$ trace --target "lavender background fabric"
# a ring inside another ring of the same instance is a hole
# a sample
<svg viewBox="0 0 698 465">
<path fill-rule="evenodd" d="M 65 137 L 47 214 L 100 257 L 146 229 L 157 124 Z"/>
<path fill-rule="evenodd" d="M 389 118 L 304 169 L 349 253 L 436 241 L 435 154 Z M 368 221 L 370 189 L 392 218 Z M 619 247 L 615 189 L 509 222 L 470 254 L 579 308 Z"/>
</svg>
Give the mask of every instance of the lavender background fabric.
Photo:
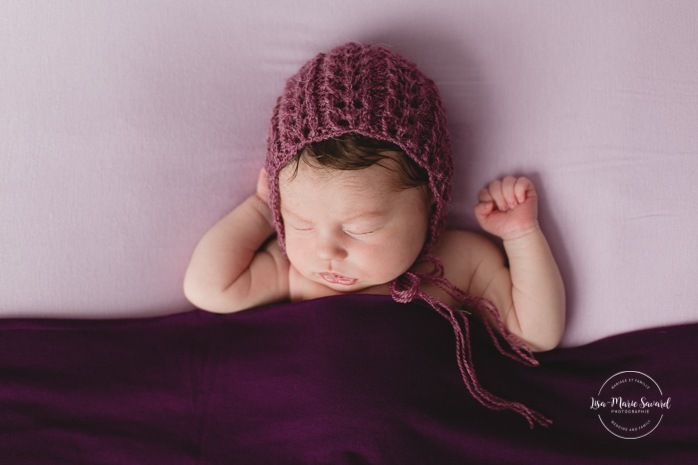
<svg viewBox="0 0 698 465">
<path fill-rule="evenodd" d="M 353 295 L 267 307 L 225 316 L 194 311 L 170 316 L 136 320 L 3 320 L 0 324 L 0 454 L 3 462 L 17 464 L 114 464 L 159 463 L 173 465 L 234 464 L 561 464 L 620 464 L 695 463 L 698 459 L 695 354 L 698 349 L 698 325 L 665 327 L 621 335 L 573 349 L 562 349 L 540 355 L 541 368 L 525 368 L 496 353 L 481 328 L 475 324 L 473 350 L 480 381 L 493 391 L 536 407 L 555 420 L 551 428 L 530 430 L 521 416 L 487 410 L 468 397 L 455 364 L 454 344 L 450 325 L 423 304 L 399 305 L 386 297 Z M 625 370 L 639 370 L 652 376 L 672 398 L 673 405 L 655 431 L 642 439 L 622 440 L 605 431 L 589 403 L 609 375 Z"/>
<path fill-rule="evenodd" d="M 270 113 L 286 79 L 319 52 L 349 41 L 384 44 L 417 64 L 440 86 L 453 139 L 455 169 L 451 225 L 475 227 L 471 212 L 478 190 L 492 179 L 508 174 L 532 176 L 541 194 L 541 221 L 560 264 L 568 291 L 569 325 L 563 342 L 568 347 L 629 330 L 698 321 L 695 240 L 698 235 L 698 198 L 695 194 L 695 174 L 698 170 L 698 4 L 692 0 L 564 0 L 352 0 L 189 1 L 185 0 L 2 1 L 0 13 L 0 317 L 49 316 L 83 318 L 144 317 L 190 310 L 181 288 L 184 271 L 197 241 L 211 225 L 253 191 L 263 161 Z"/>
</svg>

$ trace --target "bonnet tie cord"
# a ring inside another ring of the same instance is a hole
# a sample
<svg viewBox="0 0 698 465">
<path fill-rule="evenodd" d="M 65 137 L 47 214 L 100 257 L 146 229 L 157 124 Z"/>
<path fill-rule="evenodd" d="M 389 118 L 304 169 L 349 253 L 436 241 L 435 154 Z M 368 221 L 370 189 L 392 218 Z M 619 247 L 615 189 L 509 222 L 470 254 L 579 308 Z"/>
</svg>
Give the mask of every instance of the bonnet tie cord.
<svg viewBox="0 0 698 465">
<path fill-rule="evenodd" d="M 483 317 L 484 325 L 489 335 L 495 346 L 501 354 L 525 365 L 533 367 L 539 366 L 539 362 L 535 358 L 531 350 L 507 329 L 502 320 L 499 312 L 494 304 L 489 300 L 483 297 L 477 297 L 467 294 L 448 281 L 443 275 L 443 270 L 440 273 L 428 275 L 428 280 L 466 307 L 475 308 L 490 315 L 496 324 L 497 332 L 494 327 L 491 320 Z M 500 341 L 502 339 L 506 340 L 509 350 L 505 350 Z M 464 313 L 465 318 L 470 312 L 466 310 L 462 310 L 458 313 Z M 442 266 L 439 261 L 437 267 Z M 437 260 L 438 258 L 432 257 Z"/>
<path fill-rule="evenodd" d="M 513 355 L 502 348 L 498 337 L 487 318 L 483 318 L 488 332 L 499 352 L 528 366 L 538 365 L 530 350 L 506 330 L 493 304 L 485 299 L 469 296 L 454 286 L 443 277 L 443 267 L 440 260 L 431 254 L 423 259 L 434 264 L 434 269 L 430 274 L 425 274 L 408 271 L 391 283 L 391 295 L 396 302 L 408 303 L 418 299 L 425 302 L 443 317 L 451 323 L 456 341 L 457 363 L 464 383 L 472 396 L 485 407 L 499 411 L 509 409 L 521 414 L 527 421 L 531 430 L 536 424 L 547 427 L 553 422 L 548 418 L 518 402 L 506 400 L 489 392 L 481 386 L 476 376 L 473 365 L 471 351 L 469 320 L 466 311 L 454 309 L 424 292 L 421 288 L 422 281 L 431 282 L 461 303 L 486 311 L 493 315 L 503 337 L 514 352 Z"/>
</svg>

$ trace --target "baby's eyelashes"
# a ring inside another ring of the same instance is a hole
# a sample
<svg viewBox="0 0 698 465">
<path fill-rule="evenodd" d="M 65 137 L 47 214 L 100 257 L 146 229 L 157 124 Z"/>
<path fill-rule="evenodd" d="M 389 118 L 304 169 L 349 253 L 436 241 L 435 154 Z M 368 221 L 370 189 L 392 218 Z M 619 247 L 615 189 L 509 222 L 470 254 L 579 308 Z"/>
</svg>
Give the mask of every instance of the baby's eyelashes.
<svg viewBox="0 0 698 465">
<path fill-rule="evenodd" d="M 345 233 L 351 236 L 368 236 L 376 232 L 381 228 L 377 228 L 373 229 L 367 229 L 369 230 L 362 229 L 352 230 L 348 229 L 344 229 Z"/>
<path fill-rule="evenodd" d="M 359 228 L 355 228 L 342 228 L 341 232 L 352 237 L 364 237 L 369 236 L 379 231 L 383 227 Z M 304 225 L 299 225 L 287 224 L 286 228 L 292 231 L 300 233 L 309 233 L 314 231 L 316 229 L 312 226 Z"/>
<path fill-rule="evenodd" d="M 309 232 L 315 229 L 311 226 L 303 225 L 286 225 L 287 227 L 288 228 L 294 231 L 301 232 Z"/>
</svg>

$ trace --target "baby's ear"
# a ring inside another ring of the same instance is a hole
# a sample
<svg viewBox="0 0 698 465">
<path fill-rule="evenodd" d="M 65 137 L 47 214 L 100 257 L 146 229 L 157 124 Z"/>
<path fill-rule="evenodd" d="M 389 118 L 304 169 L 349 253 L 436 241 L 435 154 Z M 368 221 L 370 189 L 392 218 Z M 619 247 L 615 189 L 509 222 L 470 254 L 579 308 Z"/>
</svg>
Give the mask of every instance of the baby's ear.
<svg viewBox="0 0 698 465">
<path fill-rule="evenodd" d="M 264 167 L 260 170 L 259 174 L 256 189 L 256 194 L 266 203 L 268 203 L 269 198 L 268 177 L 268 173 Z"/>
</svg>

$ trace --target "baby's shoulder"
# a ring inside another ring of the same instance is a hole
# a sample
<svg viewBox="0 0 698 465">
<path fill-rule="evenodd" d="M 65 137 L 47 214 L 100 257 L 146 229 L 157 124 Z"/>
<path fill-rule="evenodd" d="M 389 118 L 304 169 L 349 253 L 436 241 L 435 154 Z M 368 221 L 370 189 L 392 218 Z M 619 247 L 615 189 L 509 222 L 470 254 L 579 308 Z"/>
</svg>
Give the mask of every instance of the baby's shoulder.
<svg viewBox="0 0 698 465">
<path fill-rule="evenodd" d="M 467 291 L 470 287 L 474 276 L 483 263 L 490 262 L 494 260 L 498 262 L 502 260 L 502 253 L 494 242 L 485 236 L 476 232 L 464 230 L 446 230 L 435 246 L 434 253 L 443 263 L 446 278 L 460 288 Z"/>
<path fill-rule="evenodd" d="M 466 230 L 446 230 L 437 242 L 434 250 L 436 255 L 443 260 L 453 256 L 460 259 L 473 260 L 481 259 L 483 254 L 488 255 L 498 250 L 494 242 L 482 234 Z"/>
</svg>

